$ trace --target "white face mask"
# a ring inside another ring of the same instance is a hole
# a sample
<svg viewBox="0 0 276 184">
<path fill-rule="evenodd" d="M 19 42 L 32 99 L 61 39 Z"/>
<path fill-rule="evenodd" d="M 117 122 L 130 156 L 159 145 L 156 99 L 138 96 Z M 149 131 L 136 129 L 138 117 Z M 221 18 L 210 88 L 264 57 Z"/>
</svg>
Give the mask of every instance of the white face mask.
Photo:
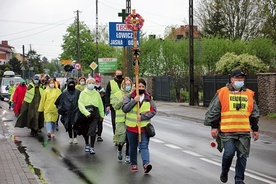
<svg viewBox="0 0 276 184">
<path fill-rule="evenodd" d="M 50 88 L 54 88 L 54 84 L 52 83 L 50 84 L 49 85 Z"/>
<path fill-rule="evenodd" d="M 80 83 L 81 85 L 85 85 L 85 82 L 81 81 Z"/>
</svg>

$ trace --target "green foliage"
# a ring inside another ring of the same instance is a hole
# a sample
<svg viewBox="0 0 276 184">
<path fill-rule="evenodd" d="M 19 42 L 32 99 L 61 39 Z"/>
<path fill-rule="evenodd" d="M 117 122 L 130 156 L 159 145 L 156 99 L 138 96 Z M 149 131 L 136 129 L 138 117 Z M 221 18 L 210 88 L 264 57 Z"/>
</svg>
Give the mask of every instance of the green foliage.
<svg viewBox="0 0 276 184">
<path fill-rule="evenodd" d="M 267 114 L 268 119 L 269 118 L 273 118 L 276 119 L 276 113 L 271 113 Z"/>
<path fill-rule="evenodd" d="M 259 72 L 264 72 L 268 70 L 268 67 L 259 59 L 255 56 L 250 55 L 248 54 L 236 55 L 233 53 L 226 53 L 225 55 L 221 57 L 221 58 L 216 64 L 216 71 L 220 74 L 230 74 L 233 70 L 237 69 L 241 69 L 242 70 L 248 74 L 255 74 Z"/>
<path fill-rule="evenodd" d="M 19 60 L 15 57 L 13 57 L 13 58 L 9 60 L 9 65 L 11 66 L 11 70 L 15 72 L 17 74 L 21 74 L 22 73 L 21 68 L 21 64 Z"/>
</svg>

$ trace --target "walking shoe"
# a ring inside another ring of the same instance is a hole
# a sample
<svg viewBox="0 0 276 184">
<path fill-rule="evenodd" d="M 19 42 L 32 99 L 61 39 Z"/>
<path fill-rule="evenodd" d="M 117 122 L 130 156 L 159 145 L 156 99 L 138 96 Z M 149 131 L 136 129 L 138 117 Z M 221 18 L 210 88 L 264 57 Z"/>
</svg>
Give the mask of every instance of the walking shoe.
<svg viewBox="0 0 276 184">
<path fill-rule="evenodd" d="M 71 138 L 69 138 L 69 144 L 73 144 L 73 139 Z"/>
<path fill-rule="evenodd" d="M 72 142 L 72 143 L 77 144 L 78 144 L 78 142 L 77 138 L 74 138 Z"/>
<path fill-rule="evenodd" d="M 228 172 L 224 173 L 225 172 L 221 172 L 220 178 L 221 182 L 226 183 L 228 180 Z"/>
<path fill-rule="evenodd" d="M 236 181 L 235 184 L 246 184 L 242 181 Z"/>
<path fill-rule="evenodd" d="M 149 173 L 152 168 L 152 165 L 149 163 L 148 163 L 144 165 L 144 172 L 145 174 Z"/>
<path fill-rule="evenodd" d="M 117 151 L 117 156 L 119 160 L 122 160 L 123 156 L 122 155 L 122 151 Z"/>
<path fill-rule="evenodd" d="M 125 162 L 126 164 L 130 164 L 130 156 L 127 155 L 125 158 Z"/>
<path fill-rule="evenodd" d="M 133 172 L 137 172 L 138 170 L 138 166 L 136 165 L 131 165 L 131 171 Z"/>
<path fill-rule="evenodd" d="M 87 145 L 85 147 L 85 152 L 90 152 L 90 147 L 91 146 Z"/>
<path fill-rule="evenodd" d="M 103 140 L 100 135 L 99 137 L 98 135 L 97 140 L 98 142 L 102 142 Z"/>
<path fill-rule="evenodd" d="M 55 138 L 55 137 L 54 133 L 51 133 L 51 138 Z"/>
<path fill-rule="evenodd" d="M 95 154 L 95 152 L 94 148 L 91 147 L 90 150 L 90 154 Z"/>
<path fill-rule="evenodd" d="M 48 140 L 49 139 L 51 139 L 51 133 L 47 133 Z"/>
</svg>

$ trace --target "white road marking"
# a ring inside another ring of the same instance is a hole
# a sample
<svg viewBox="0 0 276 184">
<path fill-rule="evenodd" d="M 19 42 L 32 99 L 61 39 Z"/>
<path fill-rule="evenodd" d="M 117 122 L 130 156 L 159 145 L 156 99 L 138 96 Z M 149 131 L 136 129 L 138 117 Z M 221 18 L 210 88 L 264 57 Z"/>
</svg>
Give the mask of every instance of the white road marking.
<svg viewBox="0 0 276 184">
<path fill-rule="evenodd" d="M 164 141 L 158 139 L 152 138 L 149 140 L 157 143 L 164 143 Z"/>
<path fill-rule="evenodd" d="M 181 149 L 181 148 L 175 145 L 171 144 L 165 144 L 165 146 L 175 149 Z"/>
<path fill-rule="evenodd" d="M 181 151 L 187 154 L 191 154 L 190 155 L 198 157 L 202 157 L 202 155 L 198 154 L 198 153 L 187 150 L 183 150 Z"/>
</svg>

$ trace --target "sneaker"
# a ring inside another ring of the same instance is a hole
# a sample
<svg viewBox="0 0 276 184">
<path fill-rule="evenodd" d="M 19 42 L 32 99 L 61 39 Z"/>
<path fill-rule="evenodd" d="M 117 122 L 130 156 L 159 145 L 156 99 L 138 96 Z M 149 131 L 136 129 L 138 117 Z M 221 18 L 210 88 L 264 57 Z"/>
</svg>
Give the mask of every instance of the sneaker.
<svg viewBox="0 0 276 184">
<path fill-rule="evenodd" d="M 136 165 L 131 165 L 131 171 L 133 172 L 137 172 L 138 170 L 138 166 Z"/>
<path fill-rule="evenodd" d="M 73 144 L 73 139 L 71 138 L 69 138 L 69 144 Z"/>
<path fill-rule="evenodd" d="M 98 142 L 102 142 L 103 140 L 100 135 L 99 137 L 98 135 L 97 140 Z"/>
<path fill-rule="evenodd" d="M 51 138 L 55 138 L 55 137 L 54 133 L 51 133 Z"/>
<path fill-rule="evenodd" d="M 94 148 L 91 147 L 90 150 L 90 154 L 95 154 L 95 152 Z"/>
<path fill-rule="evenodd" d="M 91 146 L 87 145 L 85 147 L 85 152 L 90 152 L 90 147 Z"/>
<path fill-rule="evenodd" d="M 226 183 L 228 180 L 228 173 L 226 172 L 227 173 L 221 172 L 220 178 L 221 182 Z"/>
<path fill-rule="evenodd" d="M 144 172 L 145 174 L 149 173 L 152 168 L 152 165 L 149 163 L 148 163 L 144 165 Z"/>
<path fill-rule="evenodd" d="M 117 151 L 117 156 L 119 160 L 122 160 L 123 156 L 122 155 L 122 151 Z"/>
<path fill-rule="evenodd" d="M 78 142 L 77 138 L 74 138 L 72 142 L 72 143 L 77 144 L 78 144 Z"/>
<path fill-rule="evenodd" d="M 126 164 L 130 164 L 130 156 L 127 155 L 125 158 L 125 162 Z"/>
<path fill-rule="evenodd" d="M 47 133 L 48 140 L 49 139 L 51 139 L 51 133 Z"/>
</svg>

